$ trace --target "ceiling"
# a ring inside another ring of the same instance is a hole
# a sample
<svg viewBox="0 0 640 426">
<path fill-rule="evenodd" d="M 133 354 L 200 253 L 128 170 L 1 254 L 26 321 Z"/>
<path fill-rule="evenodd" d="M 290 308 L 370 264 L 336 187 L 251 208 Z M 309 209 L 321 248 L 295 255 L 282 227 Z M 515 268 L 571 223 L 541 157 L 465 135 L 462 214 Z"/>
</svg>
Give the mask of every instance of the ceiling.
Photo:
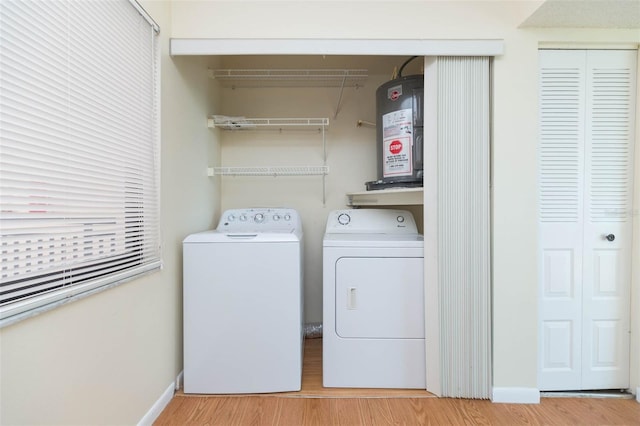
<svg viewBox="0 0 640 426">
<path fill-rule="evenodd" d="M 535 12 L 520 25 L 521 28 L 593 28 L 626 29 L 640 29 L 640 0 L 546 0 Z"/>
</svg>

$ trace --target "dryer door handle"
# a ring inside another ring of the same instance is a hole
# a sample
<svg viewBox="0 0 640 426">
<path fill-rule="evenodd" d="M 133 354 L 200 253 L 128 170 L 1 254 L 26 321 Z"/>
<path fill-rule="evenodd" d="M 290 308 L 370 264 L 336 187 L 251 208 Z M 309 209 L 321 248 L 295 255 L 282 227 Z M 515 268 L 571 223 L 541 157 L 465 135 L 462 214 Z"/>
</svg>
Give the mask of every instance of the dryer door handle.
<svg viewBox="0 0 640 426">
<path fill-rule="evenodd" d="M 347 292 L 348 292 L 347 297 L 347 309 L 352 310 L 358 309 L 357 308 L 357 288 L 355 287 L 348 287 Z"/>
<path fill-rule="evenodd" d="M 257 234 L 253 233 L 255 234 L 227 234 L 227 237 L 232 238 L 245 239 L 249 239 L 257 237 Z"/>
</svg>

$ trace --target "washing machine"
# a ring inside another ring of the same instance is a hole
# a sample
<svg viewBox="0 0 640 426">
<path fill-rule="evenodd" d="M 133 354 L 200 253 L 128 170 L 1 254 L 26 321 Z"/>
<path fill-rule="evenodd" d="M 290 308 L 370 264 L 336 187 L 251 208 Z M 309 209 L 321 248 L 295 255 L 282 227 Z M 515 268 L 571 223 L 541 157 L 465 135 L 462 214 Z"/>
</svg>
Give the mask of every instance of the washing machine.
<svg viewBox="0 0 640 426">
<path fill-rule="evenodd" d="M 190 235 L 183 241 L 184 393 L 211 394 L 262 393 L 300 390 L 301 382 L 303 347 L 302 224 L 297 210 L 283 208 L 250 208 L 225 211 L 216 229 Z"/>
<path fill-rule="evenodd" d="M 412 214 L 408 211 L 387 209 L 349 209 L 333 211 L 329 215 L 323 242 L 323 386 L 329 387 L 376 388 L 426 388 L 425 365 L 424 311 L 424 251 L 423 236 L 419 234 Z"/>
</svg>

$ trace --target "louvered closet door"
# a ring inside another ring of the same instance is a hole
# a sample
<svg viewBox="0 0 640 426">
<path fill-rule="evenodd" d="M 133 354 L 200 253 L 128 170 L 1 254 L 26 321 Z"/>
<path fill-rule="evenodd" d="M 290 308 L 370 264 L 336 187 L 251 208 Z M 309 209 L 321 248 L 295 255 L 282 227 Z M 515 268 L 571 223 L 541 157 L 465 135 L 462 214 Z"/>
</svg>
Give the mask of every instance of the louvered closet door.
<svg viewBox="0 0 640 426">
<path fill-rule="evenodd" d="M 635 101 L 636 85 L 636 51 L 587 51 L 587 97 L 586 102 L 587 118 L 585 129 L 585 184 L 583 280 L 583 333 L 582 352 L 583 366 L 582 389 L 625 388 L 629 386 L 630 298 L 632 229 L 632 202 Z"/>
<path fill-rule="evenodd" d="M 636 51 L 540 51 L 540 248 L 540 279 L 539 386 L 541 390 L 572 390 L 626 388 L 629 384 L 629 355 L 632 189 L 635 103 Z"/>
<path fill-rule="evenodd" d="M 541 253 L 541 285 L 539 345 L 541 353 L 539 363 L 541 370 L 539 385 L 542 389 L 579 389 L 581 378 L 581 356 L 580 351 L 581 321 L 583 233 L 584 139 L 585 91 L 584 52 L 572 51 L 552 52 L 543 50 L 540 55 L 540 113 L 539 182 L 540 192 L 539 209 Z"/>
</svg>

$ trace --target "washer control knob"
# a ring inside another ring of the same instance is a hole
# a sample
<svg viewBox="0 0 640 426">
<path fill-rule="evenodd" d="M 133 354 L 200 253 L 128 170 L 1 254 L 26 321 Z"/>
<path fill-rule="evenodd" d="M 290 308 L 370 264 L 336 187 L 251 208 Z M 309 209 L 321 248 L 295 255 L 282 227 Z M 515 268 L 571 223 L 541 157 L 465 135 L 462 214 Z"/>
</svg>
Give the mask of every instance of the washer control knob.
<svg viewBox="0 0 640 426">
<path fill-rule="evenodd" d="M 348 214 L 344 213 L 343 213 L 339 215 L 337 219 L 339 224 L 344 225 L 350 224 L 351 218 Z"/>
<path fill-rule="evenodd" d="M 397 222 L 402 223 L 406 220 L 405 219 L 404 216 L 400 215 L 398 216 L 397 217 Z"/>
<path fill-rule="evenodd" d="M 264 214 L 260 213 L 257 213 L 254 217 L 254 221 L 257 223 L 262 223 L 264 220 Z"/>
<path fill-rule="evenodd" d="M 285 214 L 284 216 L 284 220 L 286 221 L 290 221 L 291 219 L 291 218 L 290 214 Z"/>
<path fill-rule="evenodd" d="M 229 222 L 231 222 L 235 221 L 236 217 L 234 216 L 236 215 L 230 214 L 227 219 L 228 219 Z"/>
<path fill-rule="evenodd" d="M 273 216 L 273 220 L 275 221 L 279 221 L 281 217 L 279 216 L 281 215 L 276 214 Z"/>
<path fill-rule="evenodd" d="M 239 217 L 240 221 L 244 221 L 243 222 L 247 220 L 247 216 L 244 214 L 243 214 Z"/>
</svg>

